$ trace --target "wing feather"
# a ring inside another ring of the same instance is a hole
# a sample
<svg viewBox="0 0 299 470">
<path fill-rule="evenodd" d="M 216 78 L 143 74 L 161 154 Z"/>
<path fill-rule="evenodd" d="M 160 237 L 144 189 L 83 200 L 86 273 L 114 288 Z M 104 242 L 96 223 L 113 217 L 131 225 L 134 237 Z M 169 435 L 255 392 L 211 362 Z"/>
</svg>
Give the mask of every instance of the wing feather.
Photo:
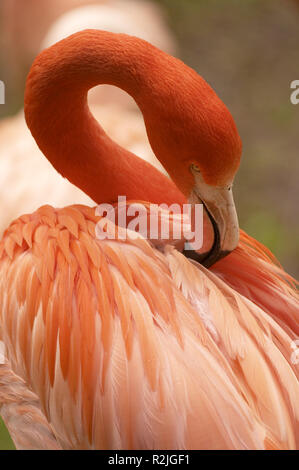
<svg viewBox="0 0 299 470">
<path fill-rule="evenodd" d="M 223 352 L 230 360 L 233 370 L 237 375 L 239 369 L 239 378 L 243 385 L 243 390 L 248 401 L 256 410 L 261 419 L 273 430 L 275 439 L 292 448 L 295 446 L 295 435 L 298 428 L 299 408 L 298 398 L 299 394 L 299 383 L 296 377 L 298 373 L 298 365 L 291 363 L 291 350 L 292 339 L 269 315 L 252 302 L 235 291 L 214 274 L 195 262 L 190 262 L 170 246 L 165 252 L 175 281 L 186 297 L 197 308 L 199 315 L 203 317 L 202 310 L 206 311 L 204 319 L 208 328 L 216 339 Z"/>
<path fill-rule="evenodd" d="M 264 448 L 266 442 L 293 446 L 287 421 L 287 438 L 282 432 L 275 437 L 264 424 L 247 381 L 253 387 L 254 378 L 253 365 L 263 354 L 246 330 L 255 325 L 253 318 L 243 322 L 242 317 L 248 317 L 250 309 L 247 304 L 239 318 L 234 318 L 237 308 L 231 306 L 231 300 L 235 295 L 233 290 L 228 292 L 204 271 L 181 271 L 181 267 L 170 261 L 172 255 L 163 256 L 141 237 L 124 240 L 96 240 L 94 234 L 97 221 L 93 210 L 79 206 L 57 210 L 46 206 L 33 214 L 19 219 L 8 229 L 0 246 L 1 257 L 0 262 L 0 326 L 12 369 L 39 398 L 41 407 L 62 448 L 156 449 L 213 448 Z M 186 280 L 197 285 L 203 298 L 201 316 L 188 294 L 191 290 Z M 264 359 L 266 369 L 276 402 L 281 395 L 275 385 L 272 371 Z M 5 242 L 15 232 L 23 234 L 23 239 L 14 244 Z M 206 326 L 205 320 L 219 334 L 220 345 Z M 278 413 L 273 397 L 269 407 L 274 411 L 275 430 Z M 245 358 L 250 344 L 252 357 Z M 232 364 L 238 359 L 239 369 Z M 288 412 L 283 410 L 280 415 L 284 417 Z M 265 319 L 259 318 L 260 323 L 267 323 Z"/>
</svg>

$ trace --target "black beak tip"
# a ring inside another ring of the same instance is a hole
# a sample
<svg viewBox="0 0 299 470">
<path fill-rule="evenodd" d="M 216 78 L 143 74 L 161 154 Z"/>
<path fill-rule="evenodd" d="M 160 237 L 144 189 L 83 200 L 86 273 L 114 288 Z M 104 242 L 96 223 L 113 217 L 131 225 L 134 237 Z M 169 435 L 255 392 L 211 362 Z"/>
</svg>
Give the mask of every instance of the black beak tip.
<svg viewBox="0 0 299 470">
<path fill-rule="evenodd" d="M 192 259 L 207 268 L 209 268 L 218 261 L 230 254 L 231 252 L 227 250 L 225 251 L 214 251 L 212 250 L 208 252 L 204 253 L 198 253 L 197 251 L 191 250 L 184 250 L 183 253 L 187 258 Z"/>
</svg>

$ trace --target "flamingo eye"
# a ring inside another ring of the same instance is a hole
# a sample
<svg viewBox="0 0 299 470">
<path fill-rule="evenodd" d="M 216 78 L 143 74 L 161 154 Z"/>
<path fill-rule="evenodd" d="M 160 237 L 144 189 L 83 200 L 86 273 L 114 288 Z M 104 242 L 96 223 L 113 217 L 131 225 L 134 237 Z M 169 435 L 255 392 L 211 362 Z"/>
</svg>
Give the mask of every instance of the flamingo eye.
<svg viewBox="0 0 299 470">
<path fill-rule="evenodd" d="M 200 169 L 198 165 L 196 164 L 191 164 L 190 169 L 191 167 L 191 171 L 192 170 L 199 173 L 200 171 Z"/>
</svg>

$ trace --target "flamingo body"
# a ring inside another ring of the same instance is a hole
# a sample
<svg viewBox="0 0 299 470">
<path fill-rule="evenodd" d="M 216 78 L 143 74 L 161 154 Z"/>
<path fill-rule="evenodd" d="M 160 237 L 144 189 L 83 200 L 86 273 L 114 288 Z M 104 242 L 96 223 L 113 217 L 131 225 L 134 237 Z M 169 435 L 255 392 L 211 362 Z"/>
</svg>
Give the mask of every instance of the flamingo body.
<svg viewBox="0 0 299 470">
<path fill-rule="evenodd" d="M 96 218 L 92 209 L 78 206 L 59 210 L 45 207 L 30 216 L 25 216 L 10 227 L 1 245 L 1 325 L 9 359 L 13 370 L 30 385 L 41 401 L 42 409 L 53 428 L 59 443 L 65 448 L 232 448 L 263 448 L 267 434 L 248 404 L 249 390 L 256 389 L 251 361 L 256 359 L 253 351 L 261 363 L 259 379 L 268 374 L 261 386 L 264 394 L 265 383 L 277 393 L 270 419 L 278 426 L 282 416 L 286 422 L 287 408 L 275 381 L 274 364 L 269 367 L 258 348 L 267 341 L 267 320 L 260 316 L 264 324 L 262 329 L 256 322 L 257 307 L 247 306 L 242 297 L 222 284 L 223 293 L 215 287 L 221 282 L 185 260 L 172 250 L 164 257 L 142 238 L 124 243 L 117 241 L 98 242 L 94 236 Z M 231 360 L 243 367 L 249 384 L 239 384 L 234 377 L 229 362 L 216 346 L 217 336 L 226 331 L 220 323 L 230 310 L 233 324 L 227 331 L 231 338 L 223 338 L 225 348 Z M 182 294 L 194 276 L 198 277 L 200 291 L 208 290 L 196 306 L 192 305 L 192 291 L 187 293 L 187 300 Z M 275 351 L 290 384 L 291 371 L 277 349 L 271 345 Z M 15 294 L 13 302 L 5 295 L 6 278 Z M 291 431 L 280 437 L 282 446 L 292 443 Z M 246 331 L 251 322 L 256 329 L 254 341 Z M 231 294 L 236 300 L 236 308 L 228 310 L 228 299 Z M 288 389 L 293 404 L 297 385 L 292 377 L 294 389 Z M 267 411 L 268 400 L 262 404 Z M 246 387 L 246 401 L 242 396 Z M 221 417 L 214 411 L 221 409 Z M 218 310 L 213 305 L 217 298 Z"/>
</svg>

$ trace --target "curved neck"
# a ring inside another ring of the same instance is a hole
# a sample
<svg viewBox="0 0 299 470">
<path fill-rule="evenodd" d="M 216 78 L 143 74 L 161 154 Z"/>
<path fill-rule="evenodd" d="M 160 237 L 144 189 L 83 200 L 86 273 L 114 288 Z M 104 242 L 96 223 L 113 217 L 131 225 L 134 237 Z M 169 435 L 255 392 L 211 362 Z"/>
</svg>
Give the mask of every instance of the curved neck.
<svg viewBox="0 0 299 470">
<path fill-rule="evenodd" d="M 128 199 L 136 199 L 168 204 L 185 202 L 185 198 L 170 179 L 163 175 L 151 165 L 121 147 L 109 138 L 90 112 L 87 103 L 87 94 L 89 89 L 100 84 L 111 84 L 123 89 L 135 99 L 145 117 L 155 121 L 155 125 L 159 126 L 159 118 L 163 118 L 152 110 L 151 102 L 157 102 L 159 91 L 157 85 L 168 64 L 167 55 L 145 42 L 129 36 L 91 30 L 73 35 L 41 53 L 34 62 L 27 80 L 25 96 L 25 113 L 27 124 L 40 149 L 60 174 L 65 177 L 91 197 L 96 203 L 117 201 L 118 195 L 126 195 Z"/>
</svg>

